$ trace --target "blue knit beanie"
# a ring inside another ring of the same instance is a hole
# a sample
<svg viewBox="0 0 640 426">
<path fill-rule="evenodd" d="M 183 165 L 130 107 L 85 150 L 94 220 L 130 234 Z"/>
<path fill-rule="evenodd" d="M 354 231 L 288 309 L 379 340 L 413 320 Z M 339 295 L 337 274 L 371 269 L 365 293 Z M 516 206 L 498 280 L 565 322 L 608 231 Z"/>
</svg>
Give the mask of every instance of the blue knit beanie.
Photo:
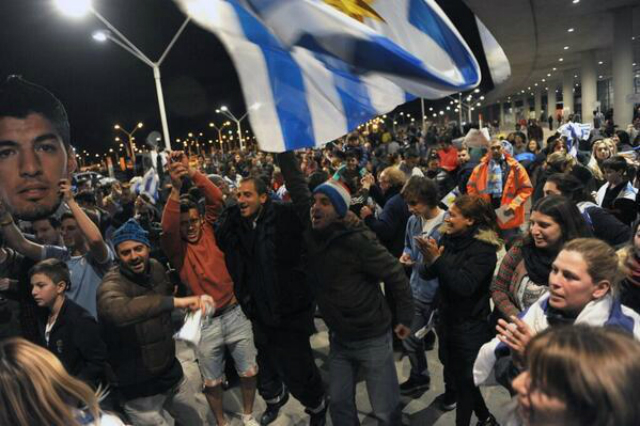
<svg viewBox="0 0 640 426">
<path fill-rule="evenodd" d="M 315 188 L 313 192 L 314 194 L 321 193 L 328 197 L 337 213 L 341 217 L 345 217 L 351 202 L 351 197 L 348 189 L 345 185 L 338 181 L 331 179 Z"/>
<path fill-rule="evenodd" d="M 125 241 L 136 241 L 146 245 L 150 248 L 150 242 L 148 238 L 148 232 L 141 227 L 135 219 L 129 219 L 128 221 L 115 231 L 111 239 L 114 247 L 116 248 L 121 243 Z"/>
</svg>

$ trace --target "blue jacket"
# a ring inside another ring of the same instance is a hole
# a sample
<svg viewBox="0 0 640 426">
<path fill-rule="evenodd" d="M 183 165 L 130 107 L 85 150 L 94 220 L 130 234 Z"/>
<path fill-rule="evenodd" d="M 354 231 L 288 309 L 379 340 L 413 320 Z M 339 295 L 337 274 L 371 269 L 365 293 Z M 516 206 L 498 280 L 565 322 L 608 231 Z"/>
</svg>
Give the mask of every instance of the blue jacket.
<svg viewBox="0 0 640 426">
<path fill-rule="evenodd" d="M 426 280 L 421 277 L 419 273 L 419 268 L 423 261 L 422 255 L 418 247 L 414 237 L 422 235 L 422 218 L 412 215 L 409 219 L 406 227 L 404 252 L 410 255 L 413 262 L 412 270 L 410 280 L 410 284 L 414 299 L 429 303 L 433 302 L 439 285 L 437 278 Z M 432 237 L 438 242 L 441 236 L 439 230 L 444 220 L 446 214 L 442 216 L 442 220 L 435 224 L 431 232 L 427 237 Z"/>
<path fill-rule="evenodd" d="M 377 219 L 373 214 L 367 217 L 364 222 L 377 236 L 381 242 L 394 257 L 398 257 L 402 254 L 405 230 L 407 221 L 410 215 L 407 204 L 399 193 L 400 188 L 392 188 L 384 195 L 387 199 L 380 214 Z"/>
</svg>

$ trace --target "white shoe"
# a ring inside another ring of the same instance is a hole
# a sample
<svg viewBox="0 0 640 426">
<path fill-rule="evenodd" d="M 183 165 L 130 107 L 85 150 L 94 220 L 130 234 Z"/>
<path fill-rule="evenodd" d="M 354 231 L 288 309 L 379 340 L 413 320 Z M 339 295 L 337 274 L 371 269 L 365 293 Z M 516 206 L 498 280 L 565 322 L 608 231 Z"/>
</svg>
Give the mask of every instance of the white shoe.
<svg viewBox="0 0 640 426">
<path fill-rule="evenodd" d="M 254 419 L 252 415 L 242 415 L 242 421 L 244 426 L 260 426 L 260 424 Z"/>
</svg>

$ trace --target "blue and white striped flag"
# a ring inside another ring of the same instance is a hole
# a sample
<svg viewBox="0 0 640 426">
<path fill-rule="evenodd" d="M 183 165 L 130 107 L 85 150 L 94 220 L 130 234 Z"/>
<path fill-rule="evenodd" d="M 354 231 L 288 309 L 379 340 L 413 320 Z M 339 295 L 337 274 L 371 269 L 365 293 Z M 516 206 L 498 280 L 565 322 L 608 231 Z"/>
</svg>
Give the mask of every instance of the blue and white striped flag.
<svg viewBox="0 0 640 426">
<path fill-rule="evenodd" d="M 154 203 L 158 200 L 159 196 L 158 190 L 159 186 L 159 178 L 154 167 L 150 167 L 141 180 L 138 181 L 132 185 L 132 191 L 137 194 L 146 194 Z"/>
<path fill-rule="evenodd" d="M 226 47 L 234 63 L 239 76 L 252 127 L 262 149 L 276 152 L 320 145 L 344 135 L 366 121 L 416 97 L 435 99 L 479 85 L 481 77 L 479 66 L 470 49 L 446 16 L 433 0 L 175 0 L 196 23 L 217 35 Z"/>
<path fill-rule="evenodd" d="M 567 152 L 573 156 L 577 155 L 579 140 L 586 140 L 589 138 L 593 125 L 588 123 L 588 124 L 569 122 L 559 127 L 557 130 L 561 135 L 567 139 Z"/>
</svg>

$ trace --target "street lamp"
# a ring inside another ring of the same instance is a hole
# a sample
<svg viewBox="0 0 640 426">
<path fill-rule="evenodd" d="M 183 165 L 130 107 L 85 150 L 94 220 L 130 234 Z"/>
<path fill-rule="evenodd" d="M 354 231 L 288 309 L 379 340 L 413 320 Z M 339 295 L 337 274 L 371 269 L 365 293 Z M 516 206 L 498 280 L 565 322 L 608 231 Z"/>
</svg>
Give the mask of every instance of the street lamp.
<svg viewBox="0 0 640 426">
<path fill-rule="evenodd" d="M 131 131 L 127 131 L 118 124 L 114 124 L 114 129 L 122 132 L 127 135 L 128 139 L 128 145 L 130 158 L 132 162 L 132 165 L 135 165 L 135 150 L 133 140 L 135 139 L 133 136 L 137 130 L 143 127 L 143 123 L 139 122 Z M 118 136 L 115 139 L 117 143 L 121 140 Z M 122 147 L 122 144 L 119 145 Z"/>
<path fill-rule="evenodd" d="M 236 123 L 237 127 L 237 133 L 239 141 L 239 146 L 242 151 L 243 147 L 244 149 L 242 136 L 241 121 L 248 115 L 248 111 L 238 119 L 227 107 L 223 105 L 218 109 L 216 109 L 216 113 L 221 114 L 232 120 Z"/>
<path fill-rule="evenodd" d="M 248 111 L 238 119 L 227 107 L 223 105 L 218 109 L 216 109 L 216 113 L 221 114 L 232 120 L 236 123 L 237 127 L 237 134 L 238 136 L 240 149 L 244 149 L 243 141 L 241 125 L 241 121 L 246 118 L 249 112 Z M 260 103 L 255 103 L 249 107 L 249 110 L 254 110 L 260 107 Z"/>
<path fill-rule="evenodd" d="M 165 144 L 166 149 L 171 150 L 169 131 L 161 79 L 160 67 L 169 52 L 189 22 L 191 17 L 187 17 L 178 30 L 158 61 L 152 62 L 149 58 L 118 30 L 104 17 L 93 8 L 91 0 L 54 0 L 57 6 L 65 15 L 76 18 L 80 18 L 87 15 L 90 12 L 104 24 L 109 29 L 96 32 L 91 36 L 98 42 L 104 42 L 110 40 L 152 68 L 154 77 Z"/>
<path fill-rule="evenodd" d="M 91 0 L 56 0 L 55 3 L 56 5 L 62 13 L 73 18 L 81 18 L 88 14 L 92 9 Z"/>
<path fill-rule="evenodd" d="M 223 138 L 222 133 L 223 128 L 231 124 L 229 121 L 226 121 L 219 127 L 214 124 L 216 123 L 211 122 L 209 123 L 209 127 L 216 129 L 218 133 L 218 142 L 220 145 L 220 149 L 221 147 L 222 154 L 224 154 L 224 151 L 222 139 Z"/>
<path fill-rule="evenodd" d="M 479 94 L 480 90 L 476 88 L 476 89 L 465 98 L 466 102 L 467 103 L 463 102 L 463 96 L 462 92 L 458 93 L 458 100 L 448 95 L 448 98 L 456 102 L 458 108 L 456 110 L 459 114 L 459 125 L 461 130 L 463 130 L 462 119 L 463 109 L 466 109 L 468 116 L 468 122 L 470 123 L 472 120 L 472 113 L 475 109 L 475 106 L 480 107 L 482 104 L 476 100 L 472 99 L 474 94 Z M 484 95 L 479 96 L 479 100 L 484 100 Z"/>
</svg>

